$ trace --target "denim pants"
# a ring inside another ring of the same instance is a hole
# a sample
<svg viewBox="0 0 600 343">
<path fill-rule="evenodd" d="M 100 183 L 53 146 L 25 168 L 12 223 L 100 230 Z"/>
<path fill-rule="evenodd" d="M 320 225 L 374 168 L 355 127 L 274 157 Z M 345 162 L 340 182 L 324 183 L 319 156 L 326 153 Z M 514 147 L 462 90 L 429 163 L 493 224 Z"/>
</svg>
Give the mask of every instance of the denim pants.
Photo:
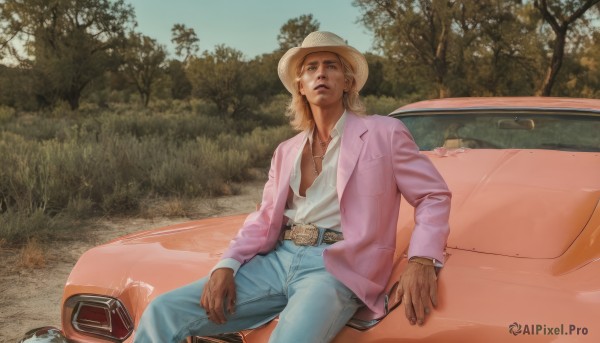
<svg viewBox="0 0 600 343">
<path fill-rule="evenodd" d="M 279 321 L 268 342 L 282 343 L 317 342 L 328 342 L 332 340 L 362 304 L 348 288 L 336 279 L 325 269 L 323 261 L 323 251 L 328 245 L 310 246 L 298 246 L 290 241 L 283 241 L 276 249 L 266 255 L 258 255 L 240 268 L 235 277 L 237 297 L 234 315 L 226 312 L 227 323 L 219 325 L 209 320 L 200 303 L 202 291 L 208 279 L 207 277 L 159 296 L 149 304 L 142 316 L 133 341 L 139 343 L 152 343 L 180 342 L 189 336 L 205 336 L 238 331 L 258 327 L 279 315 Z"/>
</svg>

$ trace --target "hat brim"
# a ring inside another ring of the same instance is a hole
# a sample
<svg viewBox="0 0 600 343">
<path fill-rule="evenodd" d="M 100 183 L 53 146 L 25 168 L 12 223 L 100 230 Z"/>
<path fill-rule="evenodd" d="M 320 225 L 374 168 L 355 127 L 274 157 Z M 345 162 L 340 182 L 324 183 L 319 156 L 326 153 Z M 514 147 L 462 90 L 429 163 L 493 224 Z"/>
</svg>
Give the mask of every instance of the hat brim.
<svg viewBox="0 0 600 343">
<path fill-rule="evenodd" d="M 331 52 L 337 54 L 346 60 L 350 65 L 353 70 L 356 84 L 356 90 L 360 91 L 366 82 L 368 75 L 368 64 L 364 55 L 354 48 L 350 46 L 343 46 L 338 45 L 334 46 L 295 47 L 288 50 L 281 58 L 278 65 L 278 74 L 281 81 L 289 92 L 293 94 L 298 92 L 296 80 L 296 72 L 298 64 L 310 53 L 319 52 Z"/>
</svg>

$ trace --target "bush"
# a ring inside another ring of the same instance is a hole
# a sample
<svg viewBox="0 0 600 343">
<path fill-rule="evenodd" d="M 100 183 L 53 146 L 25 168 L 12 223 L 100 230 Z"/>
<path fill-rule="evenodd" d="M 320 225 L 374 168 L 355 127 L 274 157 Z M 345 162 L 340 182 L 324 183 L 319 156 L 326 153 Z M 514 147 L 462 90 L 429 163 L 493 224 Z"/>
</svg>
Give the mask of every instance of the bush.
<svg viewBox="0 0 600 343">
<path fill-rule="evenodd" d="M 229 192 L 231 182 L 249 179 L 249 168 L 267 166 L 273 151 L 278 143 L 293 134 L 287 126 L 250 128 L 248 123 L 237 123 L 230 119 L 196 114 L 192 104 L 187 110 L 177 114 L 169 110 L 157 113 L 153 110 L 141 111 L 118 107 L 109 112 L 93 109 L 91 113 L 83 113 L 62 118 L 51 118 L 38 114 L 16 116 L 12 113 L 2 117 L 7 123 L 1 127 L 0 140 L 0 238 L 9 242 L 22 241 L 32 236 L 44 235 L 67 226 L 69 220 L 79 220 L 94 215 L 132 213 L 139 211 L 143 200 L 155 196 L 185 198 L 216 195 Z M 238 134 L 240 127 L 244 127 L 245 133 Z"/>
<path fill-rule="evenodd" d="M 386 115 L 390 113 L 396 109 L 409 103 L 404 100 L 398 99 L 390 97 L 384 96 L 376 97 L 378 96 L 369 95 L 363 99 L 364 102 L 367 109 L 367 113 L 371 114 L 375 114 Z"/>
</svg>

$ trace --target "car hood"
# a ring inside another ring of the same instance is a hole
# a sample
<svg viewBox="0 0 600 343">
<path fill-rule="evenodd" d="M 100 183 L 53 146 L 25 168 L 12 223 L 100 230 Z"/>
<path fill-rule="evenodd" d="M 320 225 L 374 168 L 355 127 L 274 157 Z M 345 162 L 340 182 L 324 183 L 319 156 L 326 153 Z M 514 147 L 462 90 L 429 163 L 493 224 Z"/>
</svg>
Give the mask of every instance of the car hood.
<svg viewBox="0 0 600 343">
<path fill-rule="evenodd" d="M 67 281 L 62 301 L 66 301 L 72 294 L 100 294 L 121 299 L 135 321 L 141 316 L 141 312 L 152 298 L 166 291 L 197 280 L 206 275 L 220 258 L 247 215 L 238 215 L 229 217 L 211 218 L 188 222 L 155 230 L 141 232 L 126 236 L 89 250 L 82 255 L 73 269 Z"/>
<path fill-rule="evenodd" d="M 463 250 L 490 254 L 541 259 L 558 257 L 573 243 L 586 225 L 597 226 L 600 220 L 591 218 L 593 212 L 599 215 L 598 202 L 600 195 L 600 154 L 547 151 L 491 150 L 467 150 L 440 154 L 425 152 L 441 172 L 453 193 L 451 219 L 451 231 L 448 242 L 449 250 L 459 251 Z M 157 295 L 205 276 L 220 258 L 246 217 L 245 215 L 204 219 L 122 237 L 107 244 L 96 247 L 83 254 L 72 271 L 65 288 L 63 302 L 74 294 L 101 294 L 121 299 L 136 323 L 149 301 Z M 412 208 L 403 203 L 400 212 L 397 253 L 394 259 L 398 261 L 406 247 L 413 227 Z M 586 261 L 569 262 L 563 270 L 572 270 Z M 596 237 L 592 233 L 586 240 Z"/>
<path fill-rule="evenodd" d="M 478 150 L 461 149 L 452 151 L 439 151 L 426 153 L 445 178 L 453 194 L 448 247 L 500 255 L 535 258 L 554 258 L 560 256 L 574 241 L 589 221 L 600 198 L 600 154 L 541 150 Z M 413 225 L 410 221 L 402 225 Z"/>
</svg>

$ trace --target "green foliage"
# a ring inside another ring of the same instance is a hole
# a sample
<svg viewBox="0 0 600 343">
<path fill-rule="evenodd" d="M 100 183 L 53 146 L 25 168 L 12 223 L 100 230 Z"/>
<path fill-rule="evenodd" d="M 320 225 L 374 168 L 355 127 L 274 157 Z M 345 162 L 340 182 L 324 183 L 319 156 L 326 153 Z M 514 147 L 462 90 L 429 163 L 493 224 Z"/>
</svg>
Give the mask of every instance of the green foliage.
<svg viewBox="0 0 600 343">
<path fill-rule="evenodd" d="M 198 56 L 198 37 L 193 29 L 177 23 L 172 28 L 172 40 L 182 61 L 173 60 L 164 63 L 164 48 L 151 39 L 138 34 L 130 35 L 128 44 L 124 44 L 126 28 L 133 24 L 133 10 L 122 1 L 98 0 L 72 1 L 8 0 L 0 3 L 1 38 L 8 42 L 1 51 L 6 55 L 11 54 L 21 63 L 17 66 L 0 66 L 0 105 L 27 111 L 49 108 L 56 117 L 78 107 L 80 102 L 103 108 L 114 108 L 133 102 L 137 92 L 146 106 L 152 95 L 154 109 L 169 109 L 173 100 L 187 100 L 187 106 L 199 113 L 238 119 L 237 132 L 248 132 L 255 126 L 282 122 L 282 118 L 268 108 L 278 96 L 288 96 L 277 75 L 277 64 L 286 48 L 299 45 L 308 33 L 318 29 L 320 24 L 309 14 L 290 19 L 281 27 L 278 37 L 280 48 L 248 60 L 236 49 L 221 45 Z M 375 52 L 365 54 L 369 67 L 369 78 L 360 95 L 414 100 L 450 96 L 517 96 L 543 93 L 552 78 L 552 96 L 598 97 L 598 73 L 596 65 L 600 59 L 594 48 L 598 43 L 599 22 L 594 19 L 600 5 L 586 6 L 600 0 L 573 1 L 455 0 L 396 0 L 392 1 L 354 0 L 363 14 L 360 20 L 373 34 Z M 86 14 L 83 27 L 77 28 L 72 23 L 72 11 Z M 28 38 L 25 51 L 14 49 L 12 37 Z M 561 32 L 565 32 L 564 55 L 559 53 Z M 388 108 L 384 105 L 370 104 L 378 113 Z M 549 10 L 550 17 L 541 12 L 545 5 Z M 553 19 L 559 27 L 558 32 L 551 23 Z"/>
<path fill-rule="evenodd" d="M 177 56 L 184 57 L 184 61 L 186 61 L 192 56 L 196 54 L 199 50 L 199 46 L 198 44 L 199 40 L 193 28 L 188 28 L 183 24 L 174 24 L 171 30 L 172 34 L 172 43 L 175 44 L 175 52 Z"/>
<path fill-rule="evenodd" d="M 170 90 L 172 99 L 176 99 L 179 100 L 189 98 L 192 92 L 192 85 L 187 77 L 183 63 L 179 61 L 175 60 L 171 60 L 168 62 L 167 73 L 171 82 Z"/>
<path fill-rule="evenodd" d="M 14 108 L 9 107 L 0 105 L 0 126 L 1 126 L 11 121 L 14 116 L 15 116 L 16 112 Z"/>
<path fill-rule="evenodd" d="M 122 0 L 57 0 L 53 1 L 33 0 L 5 0 L 0 5 L 0 19 L 4 24 L 2 35 L 14 57 L 32 70 L 32 92 L 37 98 L 40 105 L 51 105 L 61 99 L 69 103 L 71 109 L 77 109 L 83 89 L 93 80 L 101 76 L 114 63 L 113 52 L 122 45 L 125 30 L 133 21 L 133 9 Z M 26 55 L 20 56 L 14 42 L 16 37 L 24 38 Z"/>
<path fill-rule="evenodd" d="M 0 214 L 0 237 L 11 243 L 22 243 L 26 242 L 28 238 L 35 236 L 43 240 L 47 237 L 56 236 L 60 233 L 67 230 L 75 230 L 79 222 L 65 215 L 52 216 L 47 214 L 41 209 L 37 209 L 31 213 L 17 212 L 12 209 Z"/>
<path fill-rule="evenodd" d="M 142 113 L 125 109 L 70 117 L 50 118 L 38 115 L 15 116 L 11 113 L 1 116 L 4 123 L 0 135 L 0 237 L 12 241 L 22 240 L 29 236 L 49 232 L 65 225 L 66 219 L 86 218 L 91 214 L 112 214 L 137 212 L 143 199 L 159 196 L 195 197 L 221 194 L 230 182 L 247 180 L 249 168 L 258 166 L 266 168 L 276 144 L 293 134 L 287 125 L 251 129 L 230 119 L 194 113 L 192 106 L 180 105 L 183 110 L 177 114 L 171 111 Z M 57 224 L 48 225 L 46 229 L 38 224 L 42 221 Z"/>
<path fill-rule="evenodd" d="M 367 109 L 367 113 L 372 114 L 386 115 L 390 113 L 396 109 L 409 103 L 409 102 L 405 100 L 403 101 L 395 98 L 389 97 L 378 97 L 370 95 L 364 98 L 363 100 Z"/>
<path fill-rule="evenodd" d="M 305 37 L 310 33 L 319 30 L 320 24 L 316 19 L 313 19 L 313 14 L 309 14 L 305 15 L 302 15 L 298 17 L 290 19 L 280 28 L 280 32 L 277 37 L 279 44 L 280 51 L 286 51 L 290 48 L 300 46 Z"/>
<path fill-rule="evenodd" d="M 392 83 L 393 96 L 399 97 L 416 96 L 423 98 L 455 96 L 532 95 L 537 92 L 549 96 L 548 87 L 552 87 L 551 78 L 559 81 L 559 89 L 552 95 L 581 96 L 574 87 L 564 87 L 569 80 L 585 78 L 585 73 L 577 70 L 578 58 L 582 44 L 595 44 L 585 39 L 598 30 L 598 20 L 591 20 L 598 12 L 598 7 L 588 7 L 599 0 L 573 1 L 551 1 L 483 0 L 479 1 L 409 0 L 380 1 L 375 0 L 355 0 L 354 5 L 360 8 L 363 15 L 360 21 L 373 33 L 377 50 L 382 53 L 387 66 L 395 66 L 381 77 L 381 67 L 373 57 L 366 56 L 375 72 L 376 83 L 385 89 Z M 576 72 L 571 77 L 557 76 L 563 61 L 570 66 L 569 72 Z M 365 94 L 390 95 L 369 83 Z M 545 15 L 539 9 L 549 6 L 551 11 Z"/>
<path fill-rule="evenodd" d="M 248 80 L 245 68 L 246 64 L 244 61 L 242 52 L 224 45 L 218 45 L 213 52 L 205 52 L 201 58 L 193 58 L 189 60 L 189 65 L 187 69 L 188 77 L 193 87 L 194 93 L 201 98 L 211 101 L 215 104 L 220 115 L 229 115 L 233 117 L 237 116 L 247 111 L 256 100 L 247 90 L 249 89 Z"/>
<path fill-rule="evenodd" d="M 547 1 L 542 1 L 534 0 L 534 6 L 539 12 L 541 16 L 551 29 L 554 37 L 551 43 L 552 51 L 551 59 L 541 86 L 537 92 L 539 95 L 548 96 L 552 95 L 552 89 L 557 78 L 558 74 L 562 67 L 567 40 L 567 35 L 572 34 L 575 30 L 575 35 L 584 36 L 588 34 L 585 29 L 578 32 L 577 27 L 573 24 L 577 21 L 584 21 L 584 24 L 589 24 L 590 19 L 596 18 L 600 11 L 599 7 L 594 8 L 594 10 L 590 11 L 592 7 L 598 4 L 600 0 L 587 0 L 583 1 L 579 0 Z M 592 14 L 589 12 L 596 12 Z"/>
<path fill-rule="evenodd" d="M 166 56 L 166 52 L 165 47 L 157 43 L 156 40 L 138 33 L 130 32 L 127 42 L 127 46 L 123 52 L 124 71 L 130 82 L 134 84 L 140 96 L 143 106 L 147 108 L 151 96 L 153 87 L 161 73 L 161 66 L 165 60 Z"/>
<path fill-rule="evenodd" d="M 280 94 L 289 94 L 280 81 L 277 71 L 277 65 L 284 52 L 276 51 L 271 53 L 261 55 L 248 62 L 244 71 L 245 75 L 245 79 L 248 87 L 246 91 L 251 94 L 261 103 L 270 102 L 273 96 Z"/>
</svg>

